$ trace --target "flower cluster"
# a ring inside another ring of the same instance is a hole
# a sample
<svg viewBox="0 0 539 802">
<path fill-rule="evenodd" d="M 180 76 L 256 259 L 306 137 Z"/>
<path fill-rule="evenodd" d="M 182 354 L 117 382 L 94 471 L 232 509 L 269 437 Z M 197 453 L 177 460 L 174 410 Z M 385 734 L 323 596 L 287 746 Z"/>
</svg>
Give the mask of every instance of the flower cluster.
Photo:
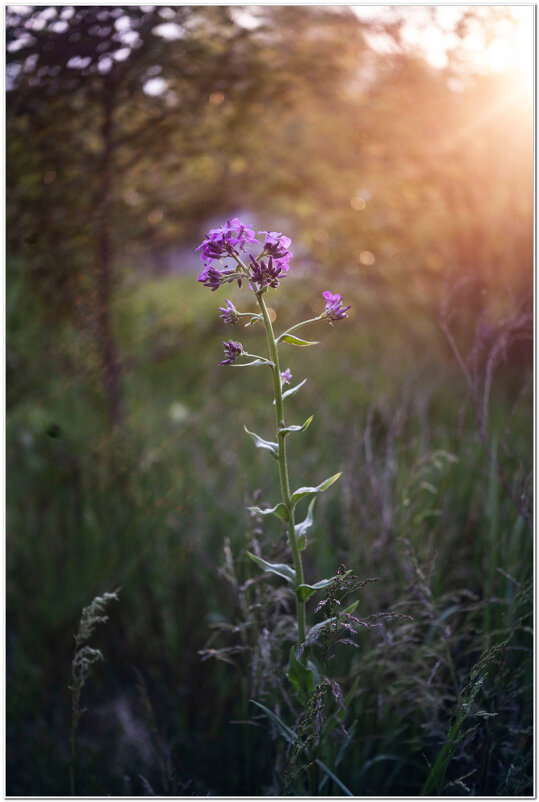
<svg viewBox="0 0 539 802">
<path fill-rule="evenodd" d="M 232 256 L 239 255 L 239 251 L 245 251 L 245 247 L 249 244 L 257 242 L 254 231 L 247 226 L 238 218 L 234 218 L 219 228 L 210 230 L 206 238 L 195 251 L 202 251 L 201 258 L 205 265 L 209 264 L 213 261 Z"/>
<path fill-rule="evenodd" d="M 288 272 L 292 253 L 289 249 L 292 240 L 280 232 L 261 231 L 257 234 L 266 236 L 263 244 L 256 238 L 254 230 L 236 217 L 219 228 L 210 230 L 201 244 L 196 250 L 201 252 L 201 258 L 204 264 L 204 268 L 197 279 L 214 292 L 223 284 L 237 280 L 239 288 L 244 277 L 252 281 L 258 292 L 268 287 L 278 287 L 278 279 Z M 258 246 L 263 249 L 255 260 L 250 253 L 249 265 L 242 258 L 250 246 Z M 261 261 L 263 256 L 268 257 L 267 261 Z M 233 260 L 233 265 L 223 260 Z"/>
<path fill-rule="evenodd" d="M 276 260 L 275 264 L 271 255 L 268 261 L 258 260 L 251 256 L 250 258 L 251 276 L 252 282 L 259 286 L 257 292 L 267 287 L 276 288 L 279 284 L 278 278 L 282 275 L 282 268 L 278 264 Z"/>
<path fill-rule="evenodd" d="M 213 291 L 217 290 L 223 283 L 227 283 L 237 279 L 239 288 L 242 284 L 242 277 L 237 268 L 240 252 L 244 252 L 247 246 L 254 243 L 259 244 L 252 229 L 247 226 L 238 218 L 234 218 L 219 228 L 210 230 L 206 237 L 196 251 L 201 251 L 201 258 L 204 264 L 204 268 L 198 277 L 198 280 Z M 222 259 L 231 258 L 236 261 L 236 267 L 224 266 Z M 213 263 L 219 260 L 223 266 L 222 268 L 216 267 Z"/>
<path fill-rule="evenodd" d="M 227 342 L 223 340 L 223 344 L 225 353 L 225 359 L 218 364 L 222 365 L 226 365 L 231 364 L 243 353 L 243 346 L 239 343 L 235 341 L 231 340 Z"/>
<path fill-rule="evenodd" d="M 329 290 L 322 293 L 326 303 L 325 309 L 323 314 L 325 319 L 329 321 L 336 321 L 347 317 L 347 311 L 351 308 L 350 305 L 343 307 L 342 304 L 342 296 L 339 294 L 332 294 Z"/>
<path fill-rule="evenodd" d="M 259 304 L 263 309 L 262 294 L 269 288 L 277 288 L 281 279 L 287 275 L 293 254 L 290 250 L 291 239 L 278 231 L 259 231 L 258 236 L 264 235 L 263 244 L 255 235 L 255 231 L 236 217 L 219 228 L 210 230 L 201 244 L 196 250 L 200 251 L 204 267 L 197 280 L 215 292 L 222 284 L 237 281 L 240 288 L 244 279 L 256 295 Z M 324 319 L 331 323 L 346 318 L 350 306 L 343 306 L 342 295 L 324 291 L 325 310 L 316 318 L 297 324 L 278 338 L 298 344 L 312 344 L 290 337 L 290 332 L 309 323 Z M 258 320 L 262 320 L 262 315 L 239 312 L 230 300 L 226 299 L 225 306 L 219 307 L 220 317 L 227 324 L 237 324 L 242 316 L 251 318 L 249 325 Z M 219 365 L 231 365 L 240 355 L 248 356 L 240 343 L 230 340 L 224 343 L 225 358 Z M 281 387 L 290 383 L 291 374 L 289 369 L 280 372 Z M 257 357 L 254 362 L 248 364 L 262 364 L 268 361 Z M 256 245 L 262 250 L 256 256 L 251 252 Z"/>
<path fill-rule="evenodd" d="M 291 243 L 291 239 L 279 232 L 260 231 L 259 234 L 265 234 L 264 253 L 273 258 L 274 263 L 279 266 L 282 272 L 287 272 L 289 268 L 289 263 L 293 255 L 288 249 Z"/>
<path fill-rule="evenodd" d="M 213 291 L 217 290 L 221 285 L 227 281 L 233 280 L 232 275 L 236 271 L 220 271 L 212 266 L 209 266 L 204 269 L 197 279 Z M 241 286 L 239 279 L 238 281 L 239 286 Z"/>
</svg>

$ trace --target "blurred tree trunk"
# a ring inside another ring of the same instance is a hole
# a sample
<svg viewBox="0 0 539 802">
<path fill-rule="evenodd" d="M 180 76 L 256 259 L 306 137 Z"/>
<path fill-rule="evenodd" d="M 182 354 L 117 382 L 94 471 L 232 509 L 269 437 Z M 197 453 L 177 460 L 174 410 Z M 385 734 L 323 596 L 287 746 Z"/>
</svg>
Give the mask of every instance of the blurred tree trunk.
<svg viewBox="0 0 539 802">
<path fill-rule="evenodd" d="M 96 201 L 97 238 L 96 283 L 97 313 L 97 336 L 101 365 L 102 376 L 110 423 L 114 428 L 121 427 L 125 418 L 121 384 L 121 372 L 116 341 L 113 333 L 111 305 L 114 281 L 113 270 L 113 249 L 112 226 L 113 202 L 112 186 L 113 176 L 113 146 L 114 83 L 112 79 L 104 78 L 101 98 L 103 117 L 101 132 L 102 141 L 101 145 L 100 174 L 98 178 L 98 189 Z"/>
</svg>

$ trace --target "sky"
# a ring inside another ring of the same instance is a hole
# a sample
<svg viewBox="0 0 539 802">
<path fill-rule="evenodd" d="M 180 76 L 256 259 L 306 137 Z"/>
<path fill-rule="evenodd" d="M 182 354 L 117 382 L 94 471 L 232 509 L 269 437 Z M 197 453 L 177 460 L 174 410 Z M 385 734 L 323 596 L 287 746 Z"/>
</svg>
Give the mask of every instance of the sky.
<svg viewBox="0 0 539 802">
<path fill-rule="evenodd" d="M 404 13 L 408 19 L 402 30 L 403 39 L 412 47 L 418 47 L 423 53 L 427 61 L 435 67 L 444 67 L 448 64 L 447 51 L 459 41 L 452 28 L 465 10 L 483 5 L 487 10 L 491 7 L 485 4 L 465 5 L 417 5 L 395 4 L 391 5 L 355 5 L 354 12 L 362 19 L 391 19 L 397 11 L 400 16 Z M 501 11 L 507 9 L 507 23 L 500 23 L 498 36 L 488 45 L 480 30 L 469 34 L 464 43 L 479 68 L 495 72 L 513 71 L 529 76 L 532 83 L 534 69 L 534 5 L 524 5 L 496 6 Z M 375 50 L 389 49 L 390 45 L 387 38 L 372 36 L 369 43 Z M 431 10 L 435 9 L 436 22 L 428 21 Z"/>
</svg>

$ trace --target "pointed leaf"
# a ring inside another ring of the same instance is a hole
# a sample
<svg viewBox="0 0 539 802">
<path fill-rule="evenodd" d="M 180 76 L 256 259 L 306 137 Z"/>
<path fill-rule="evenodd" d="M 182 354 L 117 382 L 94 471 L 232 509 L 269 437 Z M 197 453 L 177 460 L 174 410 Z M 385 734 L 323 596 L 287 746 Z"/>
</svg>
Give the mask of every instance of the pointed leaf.
<svg viewBox="0 0 539 802">
<path fill-rule="evenodd" d="M 316 487 L 302 487 L 295 491 L 292 496 L 292 504 L 295 505 L 300 500 L 306 496 L 319 493 L 324 491 L 340 478 L 343 472 L 339 472 L 326 480 Z"/>
<path fill-rule="evenodd" d="M 309 504 L 307 516 L 304 521 L 295 525 L 295 531 L 299 550 L 301 551 L 306 548 L 306 532 L 311 528 L 313 521 L 313 509 L 316 499 L 316 495 Z"/>
<path fill-rule="evenodd" d="M 304 431 L 306 430 L 312 421 L 314 416 L 312 415 L 305 421 L 303 425 L 292 425 L 285 428 L 282 428 L 278 431 L 281 433 L 286 433 L 286 434 L 295 432 Z"/>
<path fill-rule="evenodd" d="M 298 392 L 301 387 L 307 382 L 307 379 L 305 379 L 297 385 L 289 389 L 282 393 L 282 398 L 284 401 L 284 399 L 293 395 Z M 273 405 L 275 405 L 275 400 L 273 400 Z"/>
<path fill-rule="evenodd" d="M 320 675 L 319 671 L 317 667 L 313 661 L 309 660 L 307 664 L 308 668 L 312 671 L 314 684 L 315 687 L 320 684 Z"/>
<path fill-rule="evenodd" d="M 229 366 L 234 367 L 257 366 L 266 365 L 273 366 L 274 363 L 269 360 L 261 359 L 256 359 L 246 363 L 234 363 Z"/>
<path fill-rule="evenodd" d="M 300 694 L 310 694 L 314 689 L 314 671 L 297 660 L 294 646 L 292 646 L 290 651 L 288 677 L 292 684 Z"/>
<path fill-rule="evenodd" d="M 270 451 L 274 457 L 278 458 L 278 453 L 279 449 L 278 444 L 273 442 L 267 441 L 262 438 L 255 433 L 248 430 L 246 426 L 243 426 L 246 432 L 253 440 L 256 446 L 260 448 L 266 449 Z"/>
<path fill-rule="evenodd" d="M 281 502 L 274 507 L 270 508 L 263 509 L 257 506 L 251 506 L 247 508 L 248 510 L 256 513 L 263 516 L 267 515 L 272 514 L 281 519 L 287 522 L 289 517 L 288 511 L 285 505 Z"/>
<path fill-rule="evenodd" d="M 357 607 L 359 602 L 357 600 L 340 612 L 339 616 L 334 616 L 319 622 L 312 626 L 307 634 L 305 643 L 308 645 L 313 641 L 315 636 L 322 628 L 328 624 L 333 623 L 341 616 L 354 612 Z"/>
<path fill-rule="evenodd" d="M 346 710 L 348 709 L 357 689 L 360 679 L 360 675 L 357 675 L 354 681 L 350 690 L 344 698 L 344 706 Z"/>
<path fill-rule="evenodd" d="M 302 346 L 302 347 L 315 345 L 320 343 L 317 341 L 307 341 L 294 336 L 294 335 L 287 334 L 282 337 L 280 341 L 284 342 L 298 346 Z"/>
<path fill-rule="evenodd" d="M 295 585 L 296 577 L 296 573 L 291 567 L 285 564 L 271 564 L 260 558 L 248 551 L 247 550 L 247 555 L 266 572 L 271 572 L 283 578 L 291 584 Z"/>
<path fill-rule="evenodd" d="M 293 387 L 283 392 L 282 396 L 283 400 L 297 393 L 302 386 L 306 383 L 308 379 L 306 378 L 301 382 Z"/>
<path fill-rule="evenodd" d="M 303 601 L 309 598 L 317 591 L 331 586 L 335 581 L 337 577 L 335 576 L 328 579 L 324 579 L 312 585 L 304 584 L 299 585 L 296 590 L 301 601 Z M 349 570 L 341 576 L 346 576 L 350 574 L 352 570 Z M 344 612 L 348 612 L 348 609 Z"/>
<path fill-rule="evenodd" d="M 306 533 L 311 527 L 313 523 L 313 511 L 314 505 L 316 501 L 316 496 L 310 502 L 308 508 L 307 516 L 302 522 L 295 524 L 295 533 L 298 538 Z"/>
<path fill-rule="evenodd" d="M 315 758 L 315 763 L 321 768 L 328 777 L 330 779 L 343 791 L 344 795 L 352 797 L 354 795 L 339 779 L 321 760 Z"/>
<path fill-rule="evenodd" d="M 289 727 L 271 710 L 262 704 L 254 700 L 249 700 L 255 705 L 264 712 L 285 740 L 290 744 L 294 743 L 297 739 L 296 733 Z M 352 792 L 348 789 L 324 763 L 318 759 L 314 759 L 316 763 L 321 769 L 343 792 L 347 796 L 353 796 Z"/>
<path fill-rule="evenodd" d="M 290 744 L 294 743 L 297 739 L 296 733 L 289 727 L 272 711 L 264 705 L 254 700 L 249 700 L 255 705 L 264 712 L 285 740 Z M 324 763 L 318 759 L 314 759 L 316 763 L 321 769 L 343 792 L 347 796 L 353 796 L 352 792 L 348 789 Z"/>
<path fill-rule="evenodd" d="M 295 733 L 271 710 L 262 704 L 254 700 L 250 700 L 251 702 L 262 710 L 274 724 L 280 733 L 288 743 L 293 743 L 297 737 Z"/>
<path fill-rule="evenodd" d="M 336 578 L 335 576 L 329 579 L 324 579 L 312 585 L 304 584 L 299 585 L 296 590 L 297 594 L 301 601 L 304 601 L 311 597 L 316 591 L 326 588 L 332 585 Z"/>
</svg>

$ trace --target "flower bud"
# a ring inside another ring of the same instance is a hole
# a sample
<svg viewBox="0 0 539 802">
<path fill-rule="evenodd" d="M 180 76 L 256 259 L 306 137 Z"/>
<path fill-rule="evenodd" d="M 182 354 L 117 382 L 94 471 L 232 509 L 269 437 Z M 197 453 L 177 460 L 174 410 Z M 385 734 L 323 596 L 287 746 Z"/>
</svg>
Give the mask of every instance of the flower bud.
<svg viewBox="0 0 539 802">
<path fill-rule="evenodd" d="M 343 308 L 342 303 L 342 296 L 339 294 L 333 294 L 329 291 L 322 292 L 322 294 L 326 302 L 326 306 L 323 315 L 329 321 L 338 321 L 349 316 L 345 313 L 352 307 L 349 305 Z"/>
<path fill-rule="evenodd" d="M 228 324 L 236 324 L 239 320 L 239 314 L 233 303 L 228 299 L 226 299 L 226 307 L 219 307 L 219 311 L 221 312 L 220 317 Z"/>
<path fill-rule="evenodd" d="M 243 346 L 239 343 L 235 341 L 231 340 L 227 342 L 223 340 L 223 344 L 225 353 L 225 359 L 218 364 L 220 365 L 225 365 L 232 364 L 243 352 Z"/>
</svg>

